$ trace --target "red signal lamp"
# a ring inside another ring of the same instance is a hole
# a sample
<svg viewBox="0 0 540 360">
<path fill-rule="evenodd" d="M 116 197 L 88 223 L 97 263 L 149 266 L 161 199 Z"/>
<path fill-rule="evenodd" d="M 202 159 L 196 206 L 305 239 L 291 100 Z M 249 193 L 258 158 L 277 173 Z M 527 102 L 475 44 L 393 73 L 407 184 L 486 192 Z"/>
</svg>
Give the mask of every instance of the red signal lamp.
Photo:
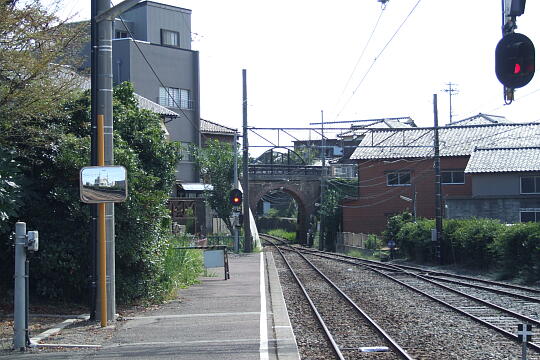
<svg viewBox="0 0 540 360">
<path fill-rule="evenodd" d="M 241 205 L 242 203 L 242 192 L 238 189 L 232 189 L 230 192 L 229 196 L 230 204 L 235 207 L 237 207 Z"/>
<path fill-rule="evenodd" d="M 497 78 L 506 88 L 513 89 L 519 88 L 528 84 L 533 78 L 535 70 L 535 47 L 531 40 L 525 35 L 518 33 L 511 33 L 504 36 L 497 45 L 495 53 L 495 70 Z"/>
</svg>

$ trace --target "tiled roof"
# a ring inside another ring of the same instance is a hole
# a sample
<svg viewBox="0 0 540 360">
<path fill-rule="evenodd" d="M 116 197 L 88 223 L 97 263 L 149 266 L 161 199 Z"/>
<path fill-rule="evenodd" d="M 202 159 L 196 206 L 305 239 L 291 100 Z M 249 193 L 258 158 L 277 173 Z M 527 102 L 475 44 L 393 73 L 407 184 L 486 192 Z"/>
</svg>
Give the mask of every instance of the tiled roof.
<svg viewBox="0 0 540 360">
<path fill-rule="evenodd" d="M 391 128 L 408 128 L 417 127 L 414 121 L 409 117 L 404 118 L 396 119 L 385 119 L 375 120 L 372 122 L 367 122 L 362 125 L 352 125 L 350 130 L 343 132 L 337 136 L 341 138 L 351 136 L 358 136 L 363 135 L 368 132 L 366 129 Z"/>
<path fill-rule="evenodd" d="M 440 153 L 441 157 L 454 156 L 469 156 L 477 147 L 490 148 L 498 148 L 531 147 L 540 146 L 540 123 L 532 124 L 506 124 L 454 127 L 444 127 L 439 129 Z M 434 155 L 433 146 L 434 129 L 430 128 L 420 128 L 416 129 L 406 129 L 374 130 L 367 134 L 352 155 L 350 159 L 386 159 L 431 157 Z"/>
<path fill-rule="evenodd" d="M 134 95 L 139 104 L 139 108 L 142 109 L 148 110 L 163 116 L 174 117 L 176 117 L 180 116 L 175 112 L 144 97 L 135 93 Z"/>
<path fill-rule="evenodd" d="M 201 118 L 200 123 L 200 130 L 202 133 L 223 134 L 227 134 L 234 135 L 237 131 L 236 129 L 230 128 Z"/>
<path fill-rule="evenodd" d="M 540 171 L 540 147 L 522 147 L 520 148 L 498 148 L 486 149 L 478 148 L 473 152 L 465 170 L 466 173 L 484 173 L 505 172 Z"/>
<path fill-rule="evenodd" d="M 472 116 L 468 118 L 457 121 L 445 126 L 464 126 L 479 125 L 502 124 L 510 124 L 514 123 L 507 119 L 503 116 L 484 114 L 479 112 L 479 114 Z"/>
</svg>

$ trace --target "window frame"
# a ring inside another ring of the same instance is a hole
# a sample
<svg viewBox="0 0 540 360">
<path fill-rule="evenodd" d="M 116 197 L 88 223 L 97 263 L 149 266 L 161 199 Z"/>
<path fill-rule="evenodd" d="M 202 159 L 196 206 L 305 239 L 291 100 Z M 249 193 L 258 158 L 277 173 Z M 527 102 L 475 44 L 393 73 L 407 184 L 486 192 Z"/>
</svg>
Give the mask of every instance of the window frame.
<svg viewBox="0 0 540 360">
<path fill-rule="evenodd" d="M 130 36 L 128 31 L 120 30 L 115 30 L 115 39 L 122 39 L 129 38 Z M 124 35 L 126 36 L 121 36 Z"/>
<path fill-rule="evenodd" d="M 534 214 L 534 220 L 531 222 L 540 222 L 540 208 L 526 208 L 524 209 L 520 209 L 519 212 L 519 219 L 520 223 L 524 223 L 523 218 L 523 214 L 526 213 L 530 213 Z M 529 222 L 531 221 L 527 221 L 525 222 Z"/>
<path fill-rule="evenodd" d="M 185 163 L 191 163 L 195 162 L 195 159 L 189 148 L 192 143 L 188 142 L 181 141 L 180 143 L 180 147 L 179 152 L 182 157 L 180 161 L 180 162 Z M 183 156 L 186 155 L 185 157 Z"/>
<path fill-rule="evenodd" d="M 158 104 L 162 106 L 181 109 L 186 110 L 190 110 L 193 108 L 192 104 L 191 95 L 191 91 L 188 89 L 177 88 L 171 87 L 164 87 L 160 86 L 159 89 L 158 100 Z"/>
<path fill-rule="evenodd" d="M 165 29 L 161 28 L 163 29 L 160 29 L 160 42 L 162 46 L 177 48 L 180 48 L 180 33 L 177 31 Z M 166 35 L 169 34 L 175 34 L 176 36 L 176 44 L 169 44 L 165 43 Z"/>
<path fill-rule="evenodd" d="M 448 170 L 441 170 L 441 184 L 446 185 L 464 185 L 465 183 L 465 177 L 464 168 L 463 170 L 455 169 L 452 169 Z M 463 180 L 463 182 L 456 182 L 454 179 L 454 173 L 458 173 L 462 174 Z M 450 173 L 451 182 L 445 182 L 443 177 L 445 173 Z"/>
<path fill-rule="evenodd" d="M 540 194 L 540 176 L 521 176 L 520 179 L 520 194 L 532 195 L 536 194 Z M 532 178 L 533 180 L 533 191 L 531 192 L 524 192 L 523 187 L 523 180 L 525 179 L 529 179 Z"/>
<path fill-rule="evenodd" d="M 386 185 L 389 186 L 411 186 L 412 184 L 412 172 L 409 170 L 398 170 L 394 171 L 387 171 L 385 175 L 386 175 Z M 396 176 L 397 182 L 398 183 L 392 184 L 391 184 L 389 180 L 392 175 Z M 402 179 L 405 174 L 408 178 L 408 182 L 406 183 L 402 183 Z"/>
</svg>

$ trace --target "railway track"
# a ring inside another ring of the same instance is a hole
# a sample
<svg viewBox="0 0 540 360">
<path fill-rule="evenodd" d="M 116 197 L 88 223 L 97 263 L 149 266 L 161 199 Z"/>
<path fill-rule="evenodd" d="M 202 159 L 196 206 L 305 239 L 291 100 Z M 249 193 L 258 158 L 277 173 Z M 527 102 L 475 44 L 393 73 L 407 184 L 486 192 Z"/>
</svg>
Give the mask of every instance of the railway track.
<svg viewBox="0 0 540 360">
<path fill-rule="evenodd" d="M 277 250 L 286 264 L 301 290 L 310 306 L 311 310 L 317 319 L 327 341 L 328 346 L 337 359 L 354 359 L 363 357 L 361 353 L 372 352 L 378 352 L 377 359 L 413 359 L 400 345 L 387 334 L 383 328 L 379 325 L 346 294 L 301 253 L 293 249 L 285 253 L 276 246 Z"/>
<path fill-rule="evenodd" d="M 432 272 L 419 268 L 407 266 L 397 266 L 330 253 L 322 252 L 312 249 L 298 248 L 303 252 L 310 255 L 351 265 L 360 266 L 395 282 L 450 309 L 502 334 L 519 345 L 519 339 L 517 335 L 517 326 L 524 323 L 531 324 L 533 328 L 533 339 L 540 340 L 540 322 L 538 318 L 540 311 L 540 291 L 537 289 L 440 272 Z M 540 357 L 540 345 L 533 340 L 527 343 L 530 350 Z"/>
</svg>

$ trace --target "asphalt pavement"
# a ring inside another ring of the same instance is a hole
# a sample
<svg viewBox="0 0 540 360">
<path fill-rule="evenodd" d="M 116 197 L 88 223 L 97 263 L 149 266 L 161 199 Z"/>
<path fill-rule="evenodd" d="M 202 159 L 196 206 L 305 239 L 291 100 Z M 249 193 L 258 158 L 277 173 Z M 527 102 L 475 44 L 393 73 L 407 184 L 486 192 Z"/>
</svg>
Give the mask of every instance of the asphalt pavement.
<svg viewBox="0 0 540 360">
<path fill-rule="evenodd" d="M 44 352 L 38 353 L 31 351 L 25 353 L 11 352 L 10 358 L 22 359 L 38 357 L 42 359 L 113 359 L 117 358 L 148 359 L 224 360 L 261 359 L 297 360 L 299 356 L 273 260 L 272 254 L 252 253 L 254 254 L 229 255 L 230 279 L 224 281 L 222 269 L 215 269 L 216 276 L 203 278 L 200 284 L 179 291 L 178 297 L 173 301 L 160 306 L 154 310 L 134 315 L 117 322 L 112 338 L 98 350 L 88 350 L 80 351 L 73 349 L 67 352 Z"/>
</svg>

